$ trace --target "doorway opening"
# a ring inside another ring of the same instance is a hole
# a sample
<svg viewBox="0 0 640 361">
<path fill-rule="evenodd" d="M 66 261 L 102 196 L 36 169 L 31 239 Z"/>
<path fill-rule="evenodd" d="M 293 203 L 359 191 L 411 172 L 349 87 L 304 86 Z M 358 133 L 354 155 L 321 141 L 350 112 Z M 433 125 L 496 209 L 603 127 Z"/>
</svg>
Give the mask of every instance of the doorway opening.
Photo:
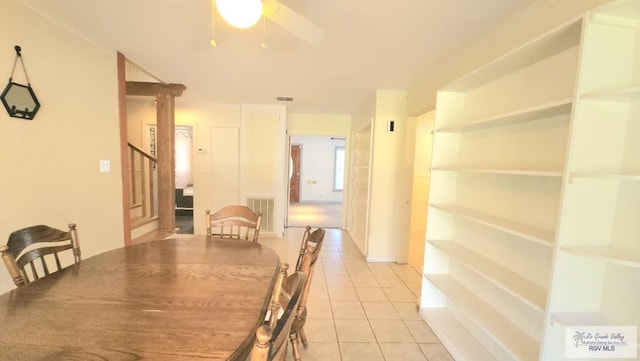
<svg viewBox="0 0 640 361">
<path fill-rule="evenodd" d="M 431 111 L 416 118 L 415 123 L 415 137 L 414 160 L 412 195 L 412 205 L 410 227 L 408 257 L 408 262 L 418 273 L 422 274 L 424 263 L 424 257 L 426 234 L 427 227 L 429 194 L 431 179 L 431 163 L 433 139 L 433 133 L 435 117 L 435 112 Z"/>
<path fill-rule="evenodd" d="M 337 136 L 297 135 L 291 135 L 290 140 L 289 179 L 289 195 L 287 223 L 287 227 L 304 227 L 308 225 L 312 227 L 335 228 L 342 228 L 343 194 L 345 155 L 345 138 Z"/>
<path fill-rule="evenodd" d="M 179 234 L 194 234 L 193 205 L 193 181 L 192 162 L 193 140 L 193 126 L 179 125 L 175 127 L 175 143 L 174 147 L 175 163 L 175 208 L 174 212 L 175 220 L 175 225 Z M 153 156 L 156 157 L 156 124 L 147 124 L 143 137 L 143 141 L 147 151 Z M 157 173 L 154 169 L 153 175 L 154 179 L 153 183 L 154 191 L 157 196 Z M 157 202 L 154 202 L 154 207 L 157 207 Z"/>
<path fill-rule="evenodd" d="M 179 234 L 194 234 L 193 203 L 193 182 L 192 161 L 193 139 L 193 128 L 190 126 L 175 126 L 175 199 L 176 203 L 175 212 L 175 222 Z"/>
</svg>

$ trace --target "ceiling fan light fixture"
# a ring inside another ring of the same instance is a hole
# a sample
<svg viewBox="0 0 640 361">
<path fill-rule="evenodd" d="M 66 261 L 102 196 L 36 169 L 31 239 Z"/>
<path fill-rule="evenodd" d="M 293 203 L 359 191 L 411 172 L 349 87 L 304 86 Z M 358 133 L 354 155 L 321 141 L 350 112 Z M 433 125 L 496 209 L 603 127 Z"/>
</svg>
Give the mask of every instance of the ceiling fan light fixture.
<svg viewBox="0 0 640 361">
<path fill-rule="evenodd" d="M 232 26 L 237 28 L 244 29 L 254 26 L 261 18 L 263 11 L 263 5 L 261 0 L 215 0 L 216 6 L 221 17 Z"/>
</svg>

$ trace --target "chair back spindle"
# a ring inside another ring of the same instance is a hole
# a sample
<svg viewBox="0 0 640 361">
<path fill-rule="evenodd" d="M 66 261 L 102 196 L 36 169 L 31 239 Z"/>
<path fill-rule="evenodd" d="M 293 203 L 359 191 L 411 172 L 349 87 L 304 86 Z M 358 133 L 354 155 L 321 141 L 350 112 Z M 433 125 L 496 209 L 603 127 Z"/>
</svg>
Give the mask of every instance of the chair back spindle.
<svg viewBox="0 0 640 361">
<path fill-rule="evenodd" d="M 205 211 L 205 221 L 207 229 L 207 236 L 217 236 L 225 238 L 231 238 L 258 241 L 262 219 L 261 213 L 256 213 L 246 206 L 232 205 L 223 208 L 212 214 L 209 209 Z M 252 234 L 251 239 L 249 236 Z"/>
<path fill-rule="evenodd" d="M 61 270 L 63 266 L 59 256 L 69 250 L 73 257 L 73 264 L 79 263 L 81 259 L 81 254 L 76 224 L 68 224 L 69 229 L 67 232 L 43 225 L 31 226 L 11 233 L 7 245 L 0 247 L 0 252 L 4 263 L 16 286 L 21 287 L 29 283 L 48 276 L 52 273 Z M 55 270 L 51 271 L 46 257 L 52 257 L 55 263 Z"/>
<path fill-rule="evenodd" d="M 271 306 L 269 324 L 272 329 L 274 328 L 278 320 L 278 316 L 281 305 L 281 297 L 283 288 L 283 284 L 287 278 L 287 272 L 289 267 L 289 263 L 282 263 L 279 271 L 271 298 Z"/>
<path fill-rule="evenodd" d="M 312 232 L 310 226 L 307 225 L 302 241 L 296 267 L 297 273 L 304 274 L 306 279 L 300 301 L 297 308 L 295 318 L 289 335 L 292 346 L 293 357 L 295 361 L 301 361 L 301 356 L 298 345 L 298 340 L 302 341 L 304 348 L 308 347 L 308 343 L 304 329 L 307 312 L 306 305 L 314 272 L 316 262 L 318 259 L 322 246 L 325 233 L 324 229 L 319 228 Z M 289 283 L 293 281 L 297 274 L 293 274 L 287 280 L 287 290 Z"/>
<path fill-rule="evenodd" d="M 296 315 L 296 310 L 300 300 L 304 287 L 306 276 L 300 272 L 296 272 L 295 282 L 290 285 L 291 292 L 288 295 L 285 291 L 280 295 L 276 297 L 280 300 L 283 310 L 282 316 L 278 319 L 277 314 L 272 314 L 271 320 L 276 319 L 271 327 L 271 322 L 267 325 L 261 326 L 256 333 L 256 338 L 252 351 L 250 361 L 284 361 L 286 354 L 288 344 L 287 340 Z M 274 287 L 274 293 L 278 289 Z"/>
</svg>

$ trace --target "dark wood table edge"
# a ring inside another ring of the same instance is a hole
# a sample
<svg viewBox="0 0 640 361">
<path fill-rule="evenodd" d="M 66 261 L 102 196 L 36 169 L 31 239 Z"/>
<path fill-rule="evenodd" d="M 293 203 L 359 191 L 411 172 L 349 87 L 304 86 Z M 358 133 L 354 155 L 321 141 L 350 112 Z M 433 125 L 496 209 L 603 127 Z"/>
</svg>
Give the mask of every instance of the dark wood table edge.
<svg viewBox="0 0 640 361">
<path fill-rule="evenodd" d="M 279 260 L 275 268 L 268 293 L 265 297 L 260 315 L 250 334 L 246 340 L 242 343 L 238 349 L 237 348 L 227 360 L 233 360 L 244 361 L 249 357 L 255 338 L 257 329 L 265 323 L 265 319 L 267 312 L 270 308 L 270 303 L 274 284 L 275 286 L 276 279 L 279 273 L 280 262 Z M 275 251 L 269 248 L 270 249 L 275 253 Z M 262 245 L 262 247 L 268 248 Z"/>
<path fill-rule="evenodd" d="M 278 276 L 281 262 L 279 256 L 275 250 L 262 244 L 258 243 L 257 246 L 268 250 L 276 256 L 277 262 L 273 266 L 273 270 L 272 277 L 270 281 L 268 291 L 264 298 L 259 317 L 245 340 L 240 345 L 226 360 L 240 360 L 245 361 L 249 356 L 254 343 L 257 329 L 265 323 L 265 318 L 270 307 L 271 298 L 273 291 L 273 287 Z M 170 238 L 160 239 L 128 246 L 120 247 L 113 249 L 94 255 L 97 256 L 117 251 L 122 251 L 128 248 L 135 248 L 148 246 L 150 244 L 165 241 L 174 241 L 179 242 L 182 240 L 203 240 L 207 242 L 245 242 L 255 244 L 254 242 L 242 240 L 231 240 L 223 238 L 199 235 L 193 235 L 193 237 L 175 238 Z M 73 268 L 82 267 L 82 262 L 67 266 L 60 271 L 53 274 L 54 278 L 59 273 L 70 272 Z M 93 258 L 93 256 L 86 259 Z M 15 289 L 8 292 L 15 291 Z"/>
<path fill-rule="evenodd" d="M 279 258 L 274 268 L 273 275 L 271 280 L 268 294 L 265 297 L 260 315 L 251 332 L 239 348 L 234 351 L 227 360 L 234 361 L 244 361 L 249 357 L 256 335 L 257 329 L 265 323 L 265 318 L 267 313 L 270 308 L 270 303 L 274 285 L 278 275 L 280 267 L 280 262 L 279 257 L 275 251 L 275 250 L 258 243 L 258 246 L 269 249 Z M 206 236 L 206 241 L 222 241 L 226 242 L 231 240 L 225 238 Z M 192 237 L 185 237 L 185 239 L 201 238 L 203 236 L 195 235 Z M 232 240 L 235 242 L 237 241 L 242 242 L 254 242 L 242 240 Z M 181 238 L 176 238 L 174 239 L 178 240 Z"/>
</svg>

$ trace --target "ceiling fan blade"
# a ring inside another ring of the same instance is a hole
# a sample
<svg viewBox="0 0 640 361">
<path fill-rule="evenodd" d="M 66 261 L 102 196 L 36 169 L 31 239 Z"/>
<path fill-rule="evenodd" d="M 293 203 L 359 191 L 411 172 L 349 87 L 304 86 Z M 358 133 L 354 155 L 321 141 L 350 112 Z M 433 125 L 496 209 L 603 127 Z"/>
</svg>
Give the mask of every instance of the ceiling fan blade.
<svg viewBox="0 0 640 361">
<path fill-rule="evenodd" d="M 283 4 L 276 0 L 269 0 L 264 2 L 265 7 L 264 12 L 265 16 L 274 22 L 287 30 L 296 36 L 306 41 L 311 44 L 317 44 L 324 38 L 324 30 L 320 28 L 299 14 Z"/>
</svg>

